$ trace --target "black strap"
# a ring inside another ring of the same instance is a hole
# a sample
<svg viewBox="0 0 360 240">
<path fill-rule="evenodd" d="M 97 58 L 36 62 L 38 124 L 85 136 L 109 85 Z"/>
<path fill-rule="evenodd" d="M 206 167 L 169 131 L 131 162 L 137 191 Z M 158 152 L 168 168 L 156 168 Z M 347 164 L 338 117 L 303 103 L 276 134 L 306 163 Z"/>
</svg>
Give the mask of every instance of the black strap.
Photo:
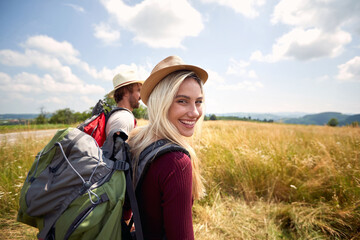
<svg viewBox="0 0 360 240">
<path fill-rule="evenodd" d="M 130 205 L 133 213 L 133 220 L 135 223 L 135 230 L 136 240 L 144 240 L 143 235 L 141 222 L 139 210 L 135 194 L 134 188 L 132 183 L 131 168 L 129 168 L 129 163 L 130 159 L 129 150 L 127 143 L 123 140 L 123 155 L 121 160 L 117 158 L 114 165 L 116 170 L 116 165 L 124 171 L 126 179 L 126 192 L 128 197 L 130 201 Z"/>
<path fill-rule="evenodd" d="M 139 165 L 137 166 L 141 165 L 142 169 L 138 167 L 137 177 L 136 182 L 136 196 L 138 195 L 141 188 L 142 182 L 147 172 L 155 158 L 157 158 L 167 153 L 172 152 L 182 152 L 187 155 L 188 155 L 190 159 L 191 157 L 188 151 L 184 148 L 180 146 L 165 139 L 161 139 L 151 144 L 142 151 L 139 157 Z"/>
<path fill-rule="evenodd" d="M 124 108 L 118 107 L 116 107 L 109 112 L 105 114 L 106 118 L 105 119 L 105 125 L 106 125 L 108 120 L 113 113 L 120 110 L 125 110 L 130 111 Z"/>
<path fill-rule="evenodd" d="M 131 172 L 131 168 L 126 171 L 125 170 L 126 178 L 126 187 L 127 191 L 126 191 L 130 201 L 131 208 L 133 213 L 133 217 L 132 217 L 135 223 L 135 228 L 136 240 L 142 240 L 144 239 L 143 235 L 141 222 L 139 210 L 136 198 L 132 179 Z M 129 147 L 126 142 L 123 143 L 124 149 L 124 158 L 122 158 L 129 162 L 131 158 L 130 156 Z"/>
<path fill-rule="evenodd" d="M 114 162 L 113 170 L 114 169 L 120 171 L 128 171 L 129 169 L 129 163 L 126 162 L 121 160 L 118 160 Z"/>
</svg>

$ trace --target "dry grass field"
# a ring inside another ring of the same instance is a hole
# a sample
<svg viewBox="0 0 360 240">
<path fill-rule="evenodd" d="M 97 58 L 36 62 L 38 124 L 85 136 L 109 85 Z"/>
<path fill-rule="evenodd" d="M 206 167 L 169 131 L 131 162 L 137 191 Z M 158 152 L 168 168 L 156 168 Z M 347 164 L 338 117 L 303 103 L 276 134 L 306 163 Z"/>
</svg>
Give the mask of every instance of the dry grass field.
<svg viewBox="0 0 360 240">
<path fill-rule="evenodd" d="M 360 128 L 292 125 L 230 121 L 208 121 L 203 124 L 202 137 L 193 144 L 201 160 L 202 174 L 205 182 L 207 194 L 202 200 L 195 202 L 193 210 L 195 238 L 200 240 L 225 239 L 360 239 Z M 35 156 L 50 139 L 19 139 L 16 144 L 0 143 L 0 239 L 35 239 L 37 231 L 15 221 L 20 189 Z"/>
</svg>

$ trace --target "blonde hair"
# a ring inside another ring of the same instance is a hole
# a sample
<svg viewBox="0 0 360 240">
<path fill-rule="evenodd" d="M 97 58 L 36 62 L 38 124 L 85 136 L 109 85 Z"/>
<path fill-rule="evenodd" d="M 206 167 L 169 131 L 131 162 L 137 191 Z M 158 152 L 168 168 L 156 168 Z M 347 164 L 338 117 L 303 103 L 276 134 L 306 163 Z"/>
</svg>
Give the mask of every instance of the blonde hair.
<svg viewBox="0 0 360 240">
<path fill-rule="evenodd" d="M 166 139 L 184 148 L 189 152 L 191 157 L 193 184 L 192 183 L 193 196 L 196 200 L 203 196 L 204 192 L 204 188 L 201 177 L 199 167 L 199 161 L 194 150 L 185 137 L 181 135 L 175 126 L 169 121 L 168 116 L 169 109 L 182 82 L 188 78 L 194 78 L 199 84 L 202 92 L 203 91 L 202 82 L 195 74 L 194 72 L 181 70 L 174 72 L 168 75 L 159 82 L 153 90 L 148 99 L 148 113 L 149 121 L 146 126 L 140 127 L 131 132 L 130 137 L 128 142 L 130 147 L 133 158 L 133 166 L 134 180 L 136 173 L 136 169 L 139 159 L 140 153 L 149 145 L 159 139 Z M 198 121 L 197 125 L 201 125 L 203 119 L 203 115 Z"/>
</svg>

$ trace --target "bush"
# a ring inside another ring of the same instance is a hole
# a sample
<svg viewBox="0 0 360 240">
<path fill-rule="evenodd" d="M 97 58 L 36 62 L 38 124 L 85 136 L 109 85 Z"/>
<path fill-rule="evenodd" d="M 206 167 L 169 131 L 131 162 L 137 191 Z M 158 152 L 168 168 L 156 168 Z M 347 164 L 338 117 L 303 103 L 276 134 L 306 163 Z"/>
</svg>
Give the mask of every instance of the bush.
<svg viewBox="0 0 360 240">
<path fill-rule="evenodd" d="M 336 126 L 339 124 L 338 120 L 335 118 L 331 118 L 327 124 L 329 126 L 335 127 Z"/>
</svg>

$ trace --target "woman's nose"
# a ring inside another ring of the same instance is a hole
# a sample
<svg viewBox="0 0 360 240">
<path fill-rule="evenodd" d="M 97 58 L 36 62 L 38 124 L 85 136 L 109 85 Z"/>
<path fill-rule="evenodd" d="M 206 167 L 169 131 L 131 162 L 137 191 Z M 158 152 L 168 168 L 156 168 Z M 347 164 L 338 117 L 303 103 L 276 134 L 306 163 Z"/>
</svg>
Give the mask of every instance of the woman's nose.
<svg viewBox="0 0 360 240">
<path fill-rule="evenodd" d="M 192 109 L 189 109 L 188 114 L 189 117 L 195 118 L 199 117 L 200 113 L 196 105 L 194 104 L 193 106 L 192 104 L 190 108 Z"/>
</svg>

